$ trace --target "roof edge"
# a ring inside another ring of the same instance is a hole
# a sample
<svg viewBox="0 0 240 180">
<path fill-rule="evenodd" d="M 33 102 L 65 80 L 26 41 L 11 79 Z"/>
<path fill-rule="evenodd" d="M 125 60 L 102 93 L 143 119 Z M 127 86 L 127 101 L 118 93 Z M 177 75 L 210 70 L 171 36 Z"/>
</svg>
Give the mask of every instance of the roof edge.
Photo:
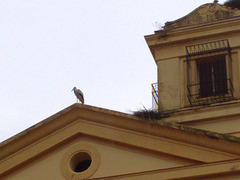
<svg viewBox="0 0 240 180">
<path fill-rule="evenodd" d="M 160 122 L 154 122 L 144 121 L 140 118 L 133 115 L 105 109 L 91 106 L 87 105 L 78 104 L 74 104 L 70 106 L 44 120 L 1 143 L 0 144 L 0 160 L 39 140 L 45 137 L 61 128 L 66 126 L 79 119 L 91 121 L 95 123 L 102 124 L 131 131 L 159 137 L 166 138 L 178 141 L 219 150 L 236 154 L 240 155 L 240 138 L 228 135 L 221 134 L 189 127 L 189 126 L 172 123 L 162 121 Z M 231 144 L 234 148 L 230 149 L 226 148 Z M 103 113 L 100 119 L 99 117 L 99 113 Z M 193 136 L 189 136 L 189 133 L 193 134 Z M 199 138 L 203 139 L 199 142 Z"/>
</svg>

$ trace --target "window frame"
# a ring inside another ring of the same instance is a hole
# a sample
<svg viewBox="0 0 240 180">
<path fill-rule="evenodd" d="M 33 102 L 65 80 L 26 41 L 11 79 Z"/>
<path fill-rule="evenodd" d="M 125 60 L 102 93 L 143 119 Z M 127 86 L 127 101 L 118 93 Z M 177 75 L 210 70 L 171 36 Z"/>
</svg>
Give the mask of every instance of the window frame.
<svg viewBox="0 0 240 180">
<path fill-rule="evenodd" d="M 227 70 L 226 55 L 218 55 L 214 56 L 206 57 L 196 60 L 197 67 L 197 71 L 198 83 L 200 84 L 199 91 L 199 97 L 205 98 L 204 97 L 223 95 L 228 93 L 227 74 Z"/>
<path fill-rule="evenodd" d="M 188 101 L 191 106 L 210 104 L 216 103 L 233 100 L 234 98 L 233 94 L 232 63 L 231 50 L 230 45 L 227 39 L 221 40 L 212 42 L 208 42 L 200 44 L 196 44 L 188 46 L 186 46 L 186 82 L 187 86 L 186 91 Z M 203 94 L 205 93 L 201 90 L 205 86 L 200 87 L 199 67 L 198 63 L 202 61 L 203 62 L 207 62 L 212 60 L 210 59 L 218 59 L 218 58 L 226 60 L 224 61 L 226 62 L 221 64 L 224 65 L 225 69 L 222 75 L 217 70 L 213 70 L 213 65 L 208 65 L 212 67 L 208 70 L 209 72 L 209 78 L 216 82 L 220 81 L 219 85 L 210 82 L 209 89 L 211 89 L 210 86 L 216 86 L 212 88 L 212 92 Z M 216 71 L 215 77 L 210 77 L 214 75 L 214 71 Z M 217 92 L 219 88 L 223 89 Z M 221 77 L 223 74 L 224 78 Z M 220 76 L 216 74 L 220 74 Z"/>
</svg>

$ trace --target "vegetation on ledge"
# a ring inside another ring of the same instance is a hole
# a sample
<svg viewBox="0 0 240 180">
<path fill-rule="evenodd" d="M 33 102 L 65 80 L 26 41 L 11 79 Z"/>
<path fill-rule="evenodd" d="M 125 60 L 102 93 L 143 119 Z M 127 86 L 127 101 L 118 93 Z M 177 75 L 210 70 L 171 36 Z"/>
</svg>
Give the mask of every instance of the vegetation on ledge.
<svg viewBox="0 0 240 180">
<path fill-rule="evenodd" d="M 228 1 L 224 2 L 224 5 L 233 9 L 238 8 L 236 9 L 240 9 L 240 0 L 226 0 Z"/>
<path fill-rule="evenodd" d="M 154 122 L 152 121 L 160 120 L 164 118 L 168 117 L 171 115 L 168 113 L 163 113 L 151 110 L 149 110 L 145 109 L 145 110 L 134 111 L 134 115 L 143 119 L 147 121 Z"/>
</svg>

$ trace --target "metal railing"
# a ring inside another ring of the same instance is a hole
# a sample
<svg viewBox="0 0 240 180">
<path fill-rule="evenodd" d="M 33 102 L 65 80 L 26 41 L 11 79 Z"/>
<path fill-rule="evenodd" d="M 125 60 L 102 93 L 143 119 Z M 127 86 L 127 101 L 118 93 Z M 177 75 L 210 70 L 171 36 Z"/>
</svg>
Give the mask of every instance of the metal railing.
<svg viewBox="0 0 240 180">
<path fill-rule="evenodd" d="M 223 40 L 216 41 L 193 45 L 189 46 L 186 46 L 186 56 L 187 64 L 186 62 L 187 70 L 187 95 L 189 102 L 191 106 L 215 103 L 226 101 L 234 100 L 233 91 L 233 81 L 231 49 L 228 39 Z"/>
<path fill-rule="evenodd" d="M 150 86 L 152 86 L 152 110 L 154 111 L 158 111 L 158 83 L 154 83 Z"/>
<path fill-rule="evenodd" d="M 205 105 L 209 104 L 216 103 L 233 100 L 234 99 L 233 94 L 233 85 L 231 79 L 227 79 L 223 81 L 218 83 L 214 82 L 211 82 L 203 84 L 192 84 L 187 86 L 188 92 L 188 99 L 190 103 L 192 106 L 197 105 Z"/>
<path fill-rule="evenodd" d="M 188 57 L 195 56 L 195 57 L 203 54 L 212 53 L 221 51 L 225 51 L 225 50 L 229 51 L 231 50 L 230 47 L 228 40 L 218 40 L 220 41 L 209 42 L 201 44 L 199 44 L 188 46 L 186 48 L 186 52 Z"/>
</svg>

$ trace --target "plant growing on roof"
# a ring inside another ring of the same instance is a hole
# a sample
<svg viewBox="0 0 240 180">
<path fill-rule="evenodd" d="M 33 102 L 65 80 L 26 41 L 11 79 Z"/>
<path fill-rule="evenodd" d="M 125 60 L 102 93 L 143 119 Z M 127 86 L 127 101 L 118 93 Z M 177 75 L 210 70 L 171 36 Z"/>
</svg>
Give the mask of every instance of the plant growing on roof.
<svg viewBox="0 0 240 180">
<path fill-rule="evenodd" d="M 224 5 L 233 9 L 238 8 L 236 9 L 240 9 L 240 0 L 226 0 L 228 1 L 224 2 Z"/>
</svg>

